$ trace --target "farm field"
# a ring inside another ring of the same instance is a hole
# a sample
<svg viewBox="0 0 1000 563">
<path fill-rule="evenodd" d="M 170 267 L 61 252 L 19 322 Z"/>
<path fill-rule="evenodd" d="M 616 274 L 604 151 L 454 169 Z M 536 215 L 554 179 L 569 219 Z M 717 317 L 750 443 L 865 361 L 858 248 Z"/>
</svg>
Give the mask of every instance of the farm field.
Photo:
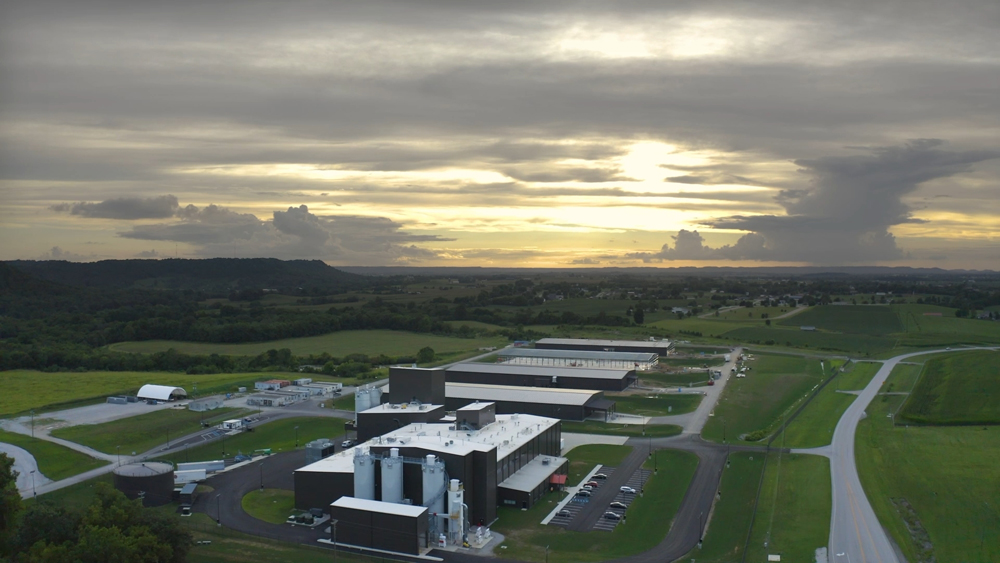
<svg viewBox="0 0 1000 563">
<path fill-rule="evenodd" d="M 49 410 L 68 408 L 94 402 L 104 402 L 106 396 L 137 392 L 143 384 L 152 383 L 182 387 L 192 394 L 194 384 L 198 387 L 198 396 L 236 390 L 237 386 L 250 386 L 263 377 L 281 377 L 287 375 L 279 372 L 190 375 L 172 372 L 112 372 L 108 371 L 48 373 L 30 370 L 0 371 L 0 384 L 6 389 L 31 389 L 31 392 L 0 393 L 0 417 L 21 413 L 26 415 L 29 409 L 39 410 L 43 408 Z M 321 376 L 317 380 L 347 381 Z"/>
<path fill-rule="evenodd" d="M 797 327 L 804 326 L 814 326 L 818 329 L 825 331 L 855 334 L 878 335 L 886 335 L 902 332 L 904 328 L 894 311 L 888 306 L 825 305 L 815 307 L 791 317 L 773 322 L 780 325 Z"/>
<path fill-rule="evenodd" d="M 819 359 L 761 353 L 756 355 L 756 360 L 750 364 L 753 368 L 745 378 L 731 377 L 714 412 L 714 417 L 710 417 L 702 432 L 702 438 L 711 441 L 722 442 L 725 434 L 726 439 L 735 441 L 752 432 L 767 436 L 780 425 L 783 413 L 791 414 L 793 407 L 824 379 Z"/>
<path fill-rule="evenodd" d="M 414 355 L 421 349 L 428 346 L 440 353 L 468 351 L 488 346 L 504 346 L 508 341 L 502 337 L 488 337 L 462 338 L 441 336 L 429 334 L 387 330 L 354 330 L 330 333 L 326 335 L 241 344 L 189 342 L 157 340 L 112 344 L 110 348 L 119 352 L 148 353 L 162 352 L 172 348 L 182 353 L 205 355 L 211 354 L 256 356 L 270 349 L 289 348 L 294 355 L 320 354 L 325 352 L 338 358 L 354 353 L 395 356 Z"/>
<path fill-rule="evenodd" d="M 964 344 L 1000 344 L 1000 323 L 974 319 L 960 318 L 954 316 L 955 309 L 930 305 L 907 304 L 891 306 L 906 328 L 906 334 L 902 341 L 904 345 L 917 346 Z"/>
<path fill-rule="evenodd" d="M 830 464 L 826 457 L 796 454 L 784 454 L 779 462 L 777 453 L 772 453 L 768 460 L 756 516 L 747 553 L 747 561 L 767 561 L 767 554 L 780 554 L 783 561 L 812 561 L 816 549 L 828 545 L 832 504 Z"/>
<path fill-rule="evenodd" d="M 838 352 L 871 357 L 891 350 L 898 344 L 895 337 L 857 334 L 843 334 L 815 331 L 803 331 L 796 327 L 775 326 L 766 326 L 741 328 L 725 333 L 725 338 L 739 342 L 772 346 L 807 348 L 813 350 Z M 796 316 L 788 320 L 794 320 L 800 317 Z"/>
<path fill-rule="evenodd" d="M 931 554 L 939 561 L 987 562 L 1000 560 L 1000 493 L 995 480 L 986 477 L 995 474 L 1000 454 L 1000 436 L 995 426 L 918 426 L 894 425 L 887 415 L 899 408 L 904 396 L 881 396 L 874 399 L 868 409 L 868 416 L 860 421 L 855 444 L 858 469 L 864 489 L 880 521 L 910 561 L 926 560 Z M 920 523 L 911 534 L 903 520 Z M 888 382 L 898 381 L 896 368 Z M 930 549 L 921 548 L 928 541 Z"/>
<path fill-rule="evenodd" d="M 678 560 L 687 562 L 693 559 L 699 562 L 710 563 L 731 563 L 740 561 L 748 534 L 761 472 L 764 466 L 764 454 L 752 452 L 733 452 L 729 457 L 730 467 L 724 469 L 720 486 L 721 498 L 716 502 L 712 517 L 708 525 L 707 532 L 701 549 L 696 549 Z"/>
<path fill-rule="evenodd" d="M 1000 351 L 968 351 L 932 359 L 925 363 L 922 373 L 899 414 L 900 419 L 925 424 L 949 425 L 964 424 L 1000 424 Z"/>
<path fill-rule="evenodd" d="M 562 421 L 562 432 L 628 436 L 638 436 L 667 437 L 681 434 L 683 429 L 676 425 L 659 425 L 649 424 L 644 427 L 640 424 L 634 424 L 630 425 L 600 422 L 587 420 L 582 422 L 572 421 Z"/>
<path fill-rule="evenodd" d="M 543 498 L 527 512 L 505 506 L 498 509 L 499 520 L 492 528 L 504 535 L 506 549 L 496 549 L 506 558 L 540 563 L 546 561 L 545 547 L 549 546 L 548 561 L 552 563 L 566 563 L 604 561 L 646 551 L 659 543 L 667 533 L 694 474 L 698 458 L 690 453 L 671 450 L 659 451 L 658 473 L 645 483 L 646 495 L 635 499 L 627 511 L 628 521 L 617 526 L 613 532 L 572 532 L 556 526 L 544 526 L 538 523 L 552 509 L 562 493 L 552 493 Z M 598 459 L 594 461 L 614 466 L 614 461 Z M 588 463 L 587 472 L 595 464 Z M 572 460 L 573 453 L 577 448 L 569 453 Z M 653 469 L 651 463 L 646 468 Z"/>
<path fill-rule="evenodd" d="M 839 374 L 819 392 L 786 428 L 783 444 L 787 447 L 798 448 L 811 448 L 831 444 L 832 434 L 842 415 L 856 398 L 854 394 L 840 393 L 839 390 L 853 390 L 862 389 L 871 379 L 882 365 L 874 363 L 855 363 L 849 372 Z"/>
<path fill-rule="evenodd" d="M 251 411 L 248 409 L 221 408 L 207 413 L 194 412 L 184 409 L 165 409 L 136 416 L 98 424 L 89 424 L 59 428 L 51 431 L 52 436 L 77 443 L 107 454 L 116 454 L 118 445 L 124 454 L 141 454 L 161 444 L 165 444 L 201 429 L 201 419 L 210 424 L 216 424 L 226 419 L 237 418 Z"/>
<path fill-rule="evenodd" d="M 720 336 L 730 331 L 748 326 L 748 321 L 740 321 L 740 322 L 698 318 L 694 317 L 679 320 L 675 318 L 651 322 L 647 320 L 646 325 L 667 331 L 679 338 L 684 338 L 693 332 L 700 333 L 705 337 Z M 764 320 L 757 319 L 756 324 L 763 326 Z"/>
<path fill-rule="evenodd" d="M 255 489 L 245 494 L 241 502 L 243 509 L 250 515 L 260 520 L 275 524 L 284 524 L 288 516 L 294 513 L 294 492 L 289 490 L 265 488 L 263 491 Z"/>
<path fill-rule="evenodd" d="M 769 318 L 774 319 L 779 316 L 783 315 L 794 310 L 794 307 L 787 306 L 785 307 L 744 307 L 722 311 L 717 316 L 713 315 L 707 318 L 717 320 L 741 322 L 760 322 L 763 314 L 767 314 Z"/>
<path fill-rule="evenodd" d="M 176 463 L 216 460 L 234 456 L 240 453 L 249 454 L 259 449 L 271 448 L 272 453 L 294 449 L 297 435 L 298 446 L 302 447 L 310 441 L 321 438 L 334 439 L 339 445 L 338 437 L 345 435 L 343 419 L 324 417 L 295 417 L 257 425 L 253 432 L 246 432 L 207 444 L 182 450 L 162 459 Z"/>
<path fill-rule="evenodd" d="M 50 479 L 55 481 L 67 478 L 109 464 L 106 461 L 94 458 L 66 447 L 62 445 L 17 433 L 0 430 L 0 441 L 20 447 L 32 454 L 35 458 L 38 465 L 38 471 Z"/>
<path fill-rule="evenodd" d="M 649 416 L 657 416 L 688 413 L 695 411 L 702 400 L 703 396 L 699 394 L 681 394 L 639 395 L 623 395 L 606 393 L 605 397 L 616 402 L 616 412 Z"/>
</svg>

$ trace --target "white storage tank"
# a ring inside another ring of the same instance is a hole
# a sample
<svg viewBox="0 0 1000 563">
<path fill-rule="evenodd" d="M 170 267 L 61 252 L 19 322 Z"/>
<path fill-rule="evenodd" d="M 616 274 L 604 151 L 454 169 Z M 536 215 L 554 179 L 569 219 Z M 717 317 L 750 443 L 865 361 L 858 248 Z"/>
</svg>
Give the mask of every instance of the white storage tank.
<svg viewBox="0 0 1000 563">
<path fill-rule="evenodd" d="M 374 386 L 369 390 L 369 403 L 371 409 L 378 406 L 381 404 L 382 390 L 380 387 Z"/>
<path fill-rule="evenodd" d="M 374 461 L 370 455 L 363 451 L 361 447 L 355 448 L 354 465 L 354 497 L 360 499 L 375 500 Z"/>
<path fill-rule="evenodd" d="M 370 397 L 369 390 L 365 387 L 361 387 L 356 390 L 355 395 L 355 412 L 362 412 L 371 408 Z"/>
<path fill-rule="evenodd" d="M 445 495 L 440 493 L 446 488 L 444 463 L 433 455 L 427 455 L 422 466 L 422 478 L 423 500 L 422 504 L 427 507 L 430 513 L 444 514 L 444 507 Z"/>
<path fill-rule="evenodd" d="M 382 497 L 382 502 L 401 503 L 403 498 L 403 461 L 399 456 L 399 448 L 390 448 L 390 456 L 382 458 L 381 465 Z"/>
</svg>

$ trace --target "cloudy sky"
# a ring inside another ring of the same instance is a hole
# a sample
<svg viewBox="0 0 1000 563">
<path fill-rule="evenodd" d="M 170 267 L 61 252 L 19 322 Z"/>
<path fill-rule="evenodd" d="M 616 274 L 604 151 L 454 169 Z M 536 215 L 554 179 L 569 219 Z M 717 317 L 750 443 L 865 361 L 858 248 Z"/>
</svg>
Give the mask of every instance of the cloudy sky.
<svg viewBox="0 0 1000 563">
<path fill-rule="evenodd" d="M 994 1 L 735 1 L 535 2 L 519 1 L 115 2 L 38 0 L 0 3 L 0 259 L 255 256 L 321 259 L 335 265 L 629 266 L 871 264 L 1000 269 L 1000 3 Z"/>
</svg>

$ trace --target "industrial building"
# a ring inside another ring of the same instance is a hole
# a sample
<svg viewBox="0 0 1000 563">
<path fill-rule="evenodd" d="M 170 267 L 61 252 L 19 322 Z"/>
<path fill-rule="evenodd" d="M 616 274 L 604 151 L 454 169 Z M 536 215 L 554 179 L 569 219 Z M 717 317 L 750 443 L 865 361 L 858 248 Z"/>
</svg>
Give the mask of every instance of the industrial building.
<svg viewBox="0 0 1000 563">
<path fill-rule="evenodd" d="M 254 386 L 256 390 L 267 391 L 277 391 L 284 387 L 291 385 L 291 382 L 287 380 L 281 380 L 273 379 L 271 380 L 255 382 Z"/>
<path fill-rule="evenodd" d="M 674 349 L 674 342 L 667 340 L 653 341 L 608 340 L 598 339 L 543 338 L 535 342 L 535 349 L 580 350 L 618 352 L 636 352 L 655 353 L 662 357 L 667 355 Z"/>
<path fill-rule="evenodd" d="M 448 382 L 452 382 L 533 387 L 545 387 L 621 391 L 636 383 L 637 377 L 634 369 L 585 369 L 581 368 L 479 363 L 462 363 L 449 368 L 445 371 Z"/>
<path fill-rule="evenodd" d="M 509 348 L 498 352 L 498 362 L 507 364 L 553 366 L 592 368 L 607 368 L 634 369 L 642 371 L 649 370 L 658 364 L 659 354 L 651 352 L 616 352 L 576 350 L 541 349 L 521 348 Z"/>
<path fill-rule="evenodd" d="M 171 401 L 187 397 L 187 393 L 183 388 L 177 387 L 151 384 L 147 384 L 142 386 L 136 396 L 141 400 Z"/>
<path fill-rule="evenodd" d="M 385 403 L 356 413 L 357 429 L 357 438 L 359 442 L 368 440 L 413 423 L 423 423 L 439 421 L 446 415 L 444 404 L 435 405 L 412 403 L 395 404 L 391 403 Z"/>
<path fill-rule="evenodd" d="M 605 419 L 616 410 L 614 402 L 605 398 L 603 391 L 578 389 L 545 388 L 448 382 L 445 386 L 445 397 L 444 406 L 447 411 L 454 411 L 474 402 L 494 402 L 496 414 L 513 414 L 518 413 L 557 418 L 564 420 L 582 420 L 597 415 Z M 382 387 L 382 399 L 390 403 L 395 400 L 395 395 L 390 392 L 390 384 Z"/>
<path fill-rule="evenodd" d="M 335 542 L 356 546 L 419 555 L 422 549 L 428 547 L 428 507 L 393 503 L 343 496 L 330 505 L 331 519 L 338 521 Z"/>
</svg>

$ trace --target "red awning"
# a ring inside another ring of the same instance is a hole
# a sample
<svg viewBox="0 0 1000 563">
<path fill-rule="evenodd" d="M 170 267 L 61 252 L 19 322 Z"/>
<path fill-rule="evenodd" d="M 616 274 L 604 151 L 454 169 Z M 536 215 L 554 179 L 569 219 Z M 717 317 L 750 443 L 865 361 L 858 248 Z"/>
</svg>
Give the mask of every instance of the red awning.
<svg viewBox="0 0 1000 563">
<path fill-rule="evenodd" d="M 550 483 L 554 484 L 565 485 L 568 477 L 566 474 L 553 474 L 550 478 Z"/>
</svg>

